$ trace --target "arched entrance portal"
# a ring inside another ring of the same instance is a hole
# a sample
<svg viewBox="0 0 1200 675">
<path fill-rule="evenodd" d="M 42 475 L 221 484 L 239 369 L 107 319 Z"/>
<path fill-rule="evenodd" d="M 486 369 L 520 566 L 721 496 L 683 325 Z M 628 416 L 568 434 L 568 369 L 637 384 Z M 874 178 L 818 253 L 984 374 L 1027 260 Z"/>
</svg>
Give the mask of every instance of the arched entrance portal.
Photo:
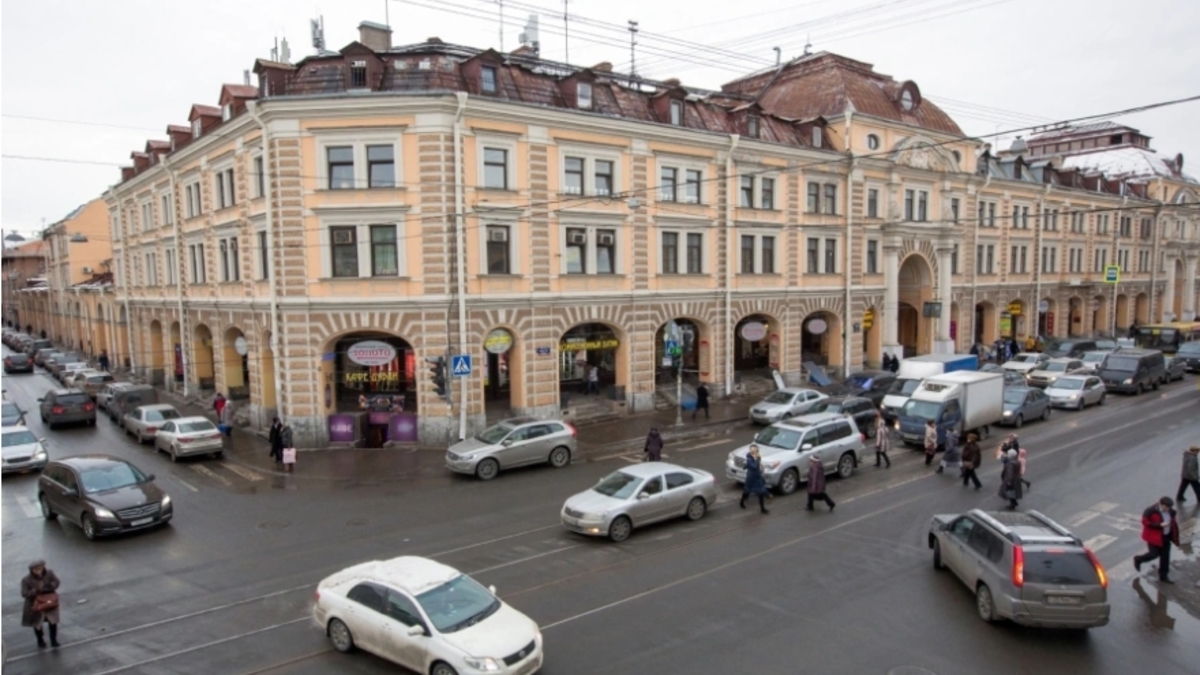
<svg viewBox="0 0 1200 675">
<path fill-rule="evenodd" d="M 801 341 L 801 362 L 813 362 L 823 366 L 829 366 L 834 370 L 839 369 L 843 362 L 841 347 L 842 330 L 840 317 L 830 312 L 820 311 L 808 315 L 802 320 Z"/>
<path fill-rule="evenodd" d="M 656 384 L 674 386 L 678 377 L 682 377 L 683 382 L 693 387 L 709 376 L 710 341 L 707 326 L 691 319 L 683 318 L 676 318 L 660 326 L 654 335 Z"/>
<path fill-rule="evenodd" d="M 985 301 L 975 304 L 974 343 L 985 345 L 990 345 L 998 339 L 996 307 L 992 302 Z"/>
<path fill-rule="evenodd" d="M 226 330 L 223 341 L 223 359 L 224 381 L 228 398 L 232 400 L 250 400 L 250 377 L 248 341 L 240 329 L 234 327 Z"/>
<path fill-rule="evenodd" d="M 1135 315 L 1138 323 L 1143 324 L 1150 322 L 1149 313 L 1149 296 L 1145 293 L 1139 293 L 1135 299 Z"/>
<path fill-rule="evenodd" d="M 932 339 L 936 329 L 937 318 L 926 316 L 926 304 L 934 300 L 934 283 L 931 265 L 923 256 L 914 253 L 905 258 L 899 269 L 899 304 L 897 334 L 899 343 L 904 346 L 904 357 L 932 352 Z"/>
<path fill-rule="evenodd" d="M 1041 300 L 1038 307 L 1038 324 L 1037 335 L 1046 338 L 1054 336 L 1056 331 L 1056 313 L 1057 311 L 1056 300 L 1049 298 Z M 1042 311 L 1044 306 L 1045 311 Z"/>
<path fill-rule="evenodd" d="M 170 336 L 172 367 L 173 374 L 172 378 L 175 383 L 183 383 L 185 378 L 184 356 L 183 352 L 181 334 L 181 327 L 180 322 L 176 321 L 172 323 L 170 330 Z"/>
<path fill-rule="evenodd" d="M 1119 294 L 1116 299 L 1114 320 L 1115 322 L 1113 329 L 1116 335 L 1125 335 L 1130 322 L 1129 307 L 1129 298 L 1124 294 Z"/>
<path fill-rule="evenodd" d="M 1092 298 L 1089 309 L 1091 318 L 1090 325 L 1090 330 L 1093 335 L 1102 335 L 1109 334 L 1112 329 L 1110 323 L 1108 316 L 1108 300 L 1106 296 L 1099 295 Z"/>
<path fill-rule="evenodd" d="M 620 336 L 615 329 L 605 324 L 589 323 L 575 326 L 564 333 L 559 346 L 559 372 L 560 396 L 563 406 L 570 399 L 569 392 L 584 394 L 590 393 L 621 401 L 626 401 L 627 350 Z"/>
<path fill-rule="evenodd" d="M 1001 338 L 1015 340 L 1020 336 L 1026 335 L 1026 307 L 1023 301 L 1018 299 L 1007 303 L 1000 316 L 999 325 L 999 334 Z"/>
<path fill-rule="evenodd" d="M 164 351 L 163 328 L 161 322 L 154 319 L 150 324 L 150 334 L 149 363 L 150 371 L 149 376 L 152 384 L 160 385 L 164 383 Z"/>
<path fill-rule="evenodd" d="M 882 327 L 877 320 L 879 312 L 873 307 L 865 310 L 861 323 L 863 338 L 863 359 L 864 367 L 879 367 L 882 359 Z"/>
<path fill-rule="evenodd" d="M 322 349 L 321 380 L 324 384 L 320 397 L 327 415 L 329 440 L 334 443 L 362 443 L 367 447 L 380 447 L 389 442 L 416 442 L 418 399 L 415 352 L 407 341 L 390 333 L 358 332 L 331 339 Z"/>
<path fill-rule="evenodd" d="M 523 381 L 519 378 L 512 380 L 512 374 L 524 372 L 520 364 L 521 354 L 516 345 L 513 331 L 503 327 L 497 327 L 488 332 L 484 339 L 483 350 L 483 364 L 485 408 L 489 421 L 510 417 L 517 400 L 523 400 Z"/>
<path fill-rule="evenodd" d="M 1068 335 L 1072 337 L 1083 335 L 1083 300 L 1077 296 L 1073 296 L 1069 299 L 1068 318 Z"/>
<path fill-rule="evenodd" d="M 202 391 L 215 389 L 213 342 L 212 334 L 209 328 L 203 324 L 198 324 L 194 333 L 193 368 L 198 388 Z"/>
<path fill-rule="evenodd" d="M 745 374 L 755 373 L 766 377 L 770 377 L 770 370 L 778 366 L 780 359 L 779 333 L 777 323 L 774 318 L 764 314 L 755 314 L 743 318 L 734 328 L 734 369 L 736 373 Z"/>
</svg>

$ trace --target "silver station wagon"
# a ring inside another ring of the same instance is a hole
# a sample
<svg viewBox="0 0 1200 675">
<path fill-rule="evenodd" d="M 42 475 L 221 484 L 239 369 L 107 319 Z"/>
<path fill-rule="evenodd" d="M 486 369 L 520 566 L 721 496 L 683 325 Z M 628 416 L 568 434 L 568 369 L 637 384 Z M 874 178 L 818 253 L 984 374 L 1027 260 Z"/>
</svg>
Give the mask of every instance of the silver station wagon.
<svg viewBox="0 0 1200 675">
<path fill-rule="evenodd" d="M 481 480 L 490 480 L 496 477 L 500 470 L 531 464 L 548 463 L 557 469 L 567 466 L 576 450 L 576 428 L 560 420 L 546 420 L 526 417 L 503 420 L 472 438 L 458 442 L 450 447 L 446 455 L 446 467 L 455 472 L 474 475 Z"/>
</svg>

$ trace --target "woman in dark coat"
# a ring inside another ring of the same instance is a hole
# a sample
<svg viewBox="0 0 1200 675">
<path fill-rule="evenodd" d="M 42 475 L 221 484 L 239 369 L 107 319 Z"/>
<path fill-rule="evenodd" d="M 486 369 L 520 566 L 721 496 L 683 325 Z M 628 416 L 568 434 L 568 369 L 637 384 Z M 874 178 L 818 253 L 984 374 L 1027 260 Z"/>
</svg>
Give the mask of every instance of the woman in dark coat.
<svg viewBox="0 0 1200 675">
<path fill-rule="evenodd" d="M 1014 511 L 1018 506 L 1018 502 L 1023 496 L 1023 487 L 1021 482 L 1020 465 L 1018 458 L 1018 452 L 1010 449 L 1003 458 L 1004 464 L 1002 472 L 999 494 L 1002 498 L 1008 500 L 1008 508 Z"/>
<path fill-rule="evenodd" d="M 59 647 L 57 636 L 57 626 L 59 622 L 59 607 L 39 612 L 34 610 L 35 599 L 40 595 L 56 592 L 59 585 L 59 580 L 52 570 L 47 569 L 43 560 L 38 560 L 29 565 L 30 574 L 21 580 L 21 594 L 24 599 L 22 618 L 22 626 L 32 627 L 35 633 L 39 649 L 46 647 L 42 626 L 43 623 L 50 623 L 50 643 L 52 647 Z"/>
<path fill-rule="evenodd" d="M 283 444 L 282 433 L 283 425 L 277 416 L 273 420 L 269 433 L 270 455 L 277 463 L 282 463 L 282 454 Z"/>
<path fill-rule="evenodd" d="M 663 440 L 657 428 L 651 428 L 645 444 L 646 461 L 661 461 L 661 454 L 664 444 Z"/>
<path fill-rule="evenodd" d="M 757 446 L 752 444 L 746 457 L 746 473 L 742 496 L 739 504 L 744 510 L 747 497 L 752 494 L 757 496 L 761 512 L 765 514 L 770 512 L 765 506 L 764 499 L 768 492 L 762 470 L 762 460 Z"/>
<path fill-rule="evenodd" d="M 822 500 L 833 510 L 836 504 L 826 493 L 826 478 L 824 468 L 819 453 L 813 453 L 810 457 L 810 464 L 807 483 L 807 503 L 806 510 L 810 511 L 814 510 L 814 501 Z"/>
</svg>

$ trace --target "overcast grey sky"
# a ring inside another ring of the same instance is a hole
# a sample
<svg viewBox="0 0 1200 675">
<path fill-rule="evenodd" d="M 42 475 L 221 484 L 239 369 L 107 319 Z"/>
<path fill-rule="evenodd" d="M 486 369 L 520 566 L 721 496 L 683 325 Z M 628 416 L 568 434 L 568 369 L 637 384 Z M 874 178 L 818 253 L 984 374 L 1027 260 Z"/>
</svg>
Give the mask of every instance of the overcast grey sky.
<svg viewBox="0 0 1200 675">
<path fill-rule="evenodd" d="M 712 0 L 570 0 L 570 62 L 585 66 L 608 60 L 623 71 L 629 64 L 628 19 L 639 21 L 638 72 L 653 78 L 679 77 L 686 85 L 715 88 L 741 74 L 773 63 L 778 45 L 785 59 L 802 53 L 805 44 L 875 64 L 877 71 L 915 82 L 950 113 L 968 133 L 983 134 L 1200 94 L 1200 3 L 1195 0 L 887 0 L 761 0 L 746 5 Z M 191 103 L 215 104 L 222 83 L 240 83 L 256 57 L 268 57 L 275 37 L 288 38 L 293 62 L 313 52 L 308 20 L 324 14 L 326 46 L 336 50 L 355 39 L 361 20 L 384 21 L 386 6 L 397 45 L 433 37 L 478 47 L 500 47 L 499 8 L 495 0 L 339 0 L 325 3 L 288 0 L 103 0 L 5 0 L 0 15 L 0 146 L 4 155 L 0 177 L 0 214 L 4 230 L 30 235 L 96 196 L 119 178 L 119 166 L 149 138 L 164 138 L 167 123 L 185 124 Z M 1181 152 L 1196 163 L 1184 168 L 1200 176 L 1200 103 L 1192 103 L 1122 118 L 1152 136 L 1155 149 L 1169 157 Z M 546 58 L 564 59 L 563 0 L 505 0 L 504 49 L 514 49 L 532 8 L 541 8 L 541 47 Z"/>
</svg>

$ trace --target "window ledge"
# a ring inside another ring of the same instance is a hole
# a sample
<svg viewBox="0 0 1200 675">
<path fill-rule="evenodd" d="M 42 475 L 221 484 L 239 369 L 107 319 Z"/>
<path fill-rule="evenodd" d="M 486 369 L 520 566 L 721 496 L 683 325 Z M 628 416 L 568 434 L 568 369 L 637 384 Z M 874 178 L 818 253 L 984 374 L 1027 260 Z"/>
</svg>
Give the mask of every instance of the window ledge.
<svg viewBox="0 0 1200 675">
<path fill-rule="evenodd" d="M 578 273 L 564 272 L 560 276 L 568 278 L 624 278 L 627 276 L 622 273 Z"/>
<path fill-rule="evenodd" d="M 738 276 L 752 277 L 769 278 L 774 278 L 783 277 L 783 274 L 779 273 L 755 273 L 739 272 Z"/>
<path fill-rule="evenodd" d="M 317 188 L 314 192 L 318 194 L 331 193 L 377 192 L 389 190 L 404 192 L 407 188 L 401 185 L 395 185 L 391 186 L 377 186 L 373 187 L 369 186 L 359 187 L 337 188 L 323 187 Z M 253 199 L 261 199 L 264 197 L 256 197 Z"/>
<path fill-rule="evenodd" d="M 388 275 L 372 276 L 369 275 L 365 276 L 340 276 L 336 277 L 332 276 L 320 277 L 316 281 L 323 282 L 352 282 L 375 281 L 410 281 L 412 277 L 404 276 Z"/>
<path fill-rule="evenodd" d="M 515 195 L 519 194 L 518 189 L 481 186 L 477 186 L 476 190 L 480 192 Z"/>
<path fill-rule="evenodd" d="M 483 278 L 508 279 L 518 279 L 523 278 L 523 275 L 516 273 L 483 273 L 476 276 Z"/>
</svg>

